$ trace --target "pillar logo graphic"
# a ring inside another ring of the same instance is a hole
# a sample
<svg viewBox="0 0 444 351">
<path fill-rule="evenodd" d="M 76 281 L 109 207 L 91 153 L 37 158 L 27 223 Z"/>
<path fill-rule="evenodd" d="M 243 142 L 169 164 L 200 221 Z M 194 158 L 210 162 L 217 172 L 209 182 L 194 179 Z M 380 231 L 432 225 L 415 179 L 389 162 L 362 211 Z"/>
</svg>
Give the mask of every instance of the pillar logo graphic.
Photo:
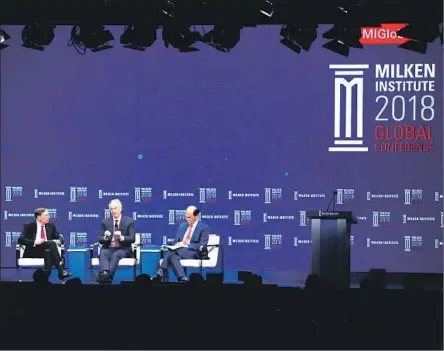
<svg viewBox="0 0 444 351">
<path fill-rule="evenodd" d="M 335 78 L 334 81 L 334 145 L 328 148 L 328 152 L 368 152 L 368 147 L 364 145 L 363 130 L 364 110 L 363 106 L 364 92 L 364 70 L 369 68 L 369 64 L 332 64 L 328 67 L 334 71 Z M 344 111 L 342 111 L 342 92 L 345 88 L 345 95 L 344 99 L 345 103 Z M 353 95 L 355 95 L 355 100 L 353 103 Z M 355 87 L 356 93 L 352 94 Z M 341 127 L 344 123 L 345 128 Z"/>
<path fill-rule="evenodd" d="M 152 201 L 152 188 L 150 187 L 135 187 L 134 190 L 134 203 L 151 203 Z"/>
<path fill-rule="evenodd" d="M 70 232 L 69 243 L 70 247 L 86 247 L 88 243 L 88 236 L 86 232 Z"/>
<path fill-rule="evenodd" d="M 269 250 L 279 248 L 282 246 L 282 235 L 280 234 L 265 234 L 264 237 L 264 250 Z"/>
<path fill-rule="evenodd" d="M 141 245 L 151 245 L 152 243 L 152 233 L 136 233 L 136 235 L 139 234 L 140 238 Z"/>
<path fill-rule="evenodd" d="M 177 210 L 172 209 L 168 210 L 168 225 L 173 225 L 183 223 L 186 221 L 185 210 Z"/>
<path fill-rule="evenodd" d="M 199 203 L 215 203 L 216 201 L 217 196 L 217 192 L 216 188 L 199 188 Z"/>
<path fill-rule="evenodd" d="M 282 189 L 280 188 L 265 188 L 264 195 L 264 203 L 266 204 L 270 204 L 273 202 L 280 200 L 282 200 Z"/>
<path fill-rule="evenodd" d="M 16 246 L 21 233 L 22 232 L 11 232 L 7 231 L 9 232 L 5 232 L 5 247 L 14 247 Z"/>
<path fill-rule="evenodd" d="M 77 202 L 78 201 L 86 201 L 88 196 L 88 191 L 87 187 L 81 186 L 83 187 L 75 186 L 74 187 L 70 187 L 70 193 L 69 191 L 70 197 L 70 202 L 73 203 Z"/>
<path fill-rule="evenodd" d="M 420 203 L 423 199 L 423 190 L 421 189 L 404 189 L 404 203 L 405 205 L 409 205 L 417 203 Z"/>
<path fill-rule="evenodd" d="M 238 226 L 240 225 L 247 224 L 251 223 L 252 217 L 252 211 L 250 210 L 234 210 L 234 218 L 233 216 L 234 221 L 234 225 Z"/>
<path fill-rule="evenodd" d="M 299 226 L 302 227 L 306 227 L 307 225 L 307 220 L 306 211 L 304 210 L 299 211 L 300 214 L 299 219 Z"/>
<path fill-rule="evenodd" d="M 374 152 L 434 152 L 433 121 L 436 115 L 435 107 L 436 65 L 423 63 L 405 64 L 375 64 L 370 71 L 370 64 L 330 64 L 328 68 L 334 72 L 334 123 L 333 127 L 334 145 L 328 148 L 328 152 L 369 152 L 369 140 L 364 140 L 364 118 L 369 118 L 364 113 L 364 72 L 374 72 L 374 76 L 369 80 L 370 84 L 365 84 L 370 88 L 373 83 L 374 91 L 377 95 L 374 101 L 377 110 L 370 118 L 374 119 L 373 135 L 374 139 L 372 147 Z"/>
<path fill-rule="evenodd" d="M 14 198 L 23 196 L 23 187 L 21 186 L 5 186 L 5 201 L 7 202 L 11 202 L 13 199 Z"/>
<path fill-rule="evenodd" d="M 391 216 L 390 212 L 386 211 L 373 211 L 372 214 L 372 227 L 377 228 L 375 227 L 379 227 L 382 225 L 386 225 L 391 223 Z"/>
</svg>

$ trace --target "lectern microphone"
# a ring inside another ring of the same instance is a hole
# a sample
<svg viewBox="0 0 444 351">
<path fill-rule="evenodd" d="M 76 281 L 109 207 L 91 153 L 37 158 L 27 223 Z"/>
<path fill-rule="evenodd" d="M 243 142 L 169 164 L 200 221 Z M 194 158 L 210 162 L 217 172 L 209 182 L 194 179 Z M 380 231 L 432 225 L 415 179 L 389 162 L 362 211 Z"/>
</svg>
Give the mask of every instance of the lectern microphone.
<svg viewBox="0 0 444 351">
<path fill-rule="evenodd" d="M 326 212 L 328 212 L 331 205 L 333 202 L 333 211 L 335 210 L 334 207 L 335 203 L 333 201 L 335 198 L 337 194 L 337 192 L 338 191 L 334 190 L 331 197 L 327 207 Z"/>
</svg>

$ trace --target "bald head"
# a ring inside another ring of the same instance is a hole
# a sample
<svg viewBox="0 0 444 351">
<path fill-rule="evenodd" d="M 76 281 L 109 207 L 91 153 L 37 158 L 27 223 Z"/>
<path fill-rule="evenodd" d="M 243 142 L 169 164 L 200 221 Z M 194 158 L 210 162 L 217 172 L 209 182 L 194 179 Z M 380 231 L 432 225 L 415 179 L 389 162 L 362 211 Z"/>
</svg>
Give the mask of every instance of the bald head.
<svg viewBox="0 0 444 351">
<path fill-rule="evenodd" d="M 195 206 L 188 206 L 185 212 L 185 216 L 187 221 L 190 225 L 194 225 L 197 221 L 198 219 L 199 211 L 197 207 Z"/>
</svg>

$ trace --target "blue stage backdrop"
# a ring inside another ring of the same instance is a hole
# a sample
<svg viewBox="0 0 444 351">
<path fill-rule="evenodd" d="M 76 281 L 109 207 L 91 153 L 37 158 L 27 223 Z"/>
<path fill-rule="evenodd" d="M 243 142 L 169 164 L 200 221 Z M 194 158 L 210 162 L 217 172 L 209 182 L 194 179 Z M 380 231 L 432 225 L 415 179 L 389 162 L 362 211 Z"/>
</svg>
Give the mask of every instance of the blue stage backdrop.
<svg viewBox="0 0 444 351">
<path fill-rule="evenodd" d="M 279 25 L 244 29 L 238 46 L 227 55 L 199 43 L 200 52 L 184 53 L 165 47 L 160 39 L 144 53 L 119 47 L 118 39 L 124 27 L 109 27 L 117 39 L 112 50 L 80 56 L 68 44 L 70 27 L 57 27 L 54 41 L 43 53 L 20 47 L 21 27 L 4 28 L 12 35 L 11 47 L 1 53 L 1 179 L 3 192 L 1 267 L 13 267 L 15 263 L 15 244 L 24 222 L 33 220 L 32 211 L 39 206 L 48 207 L 60 231 L 64 232 L 70 245 L 90 244 L 96 241 L 100 219 L 105 216 L 108 203 L 114 197 L 122 200 L 125 214 L 136 219 L 136 226 L 145 244 L 160 244 L 173 237 L 178 223 L 184 220 L 184 209 L 189 205 L 200 206 L 203 220 L 220 236 L 225 246 L 226 269 L 262 272 L 272 277 L 290 276 L 295 272 L 309 272 L 311 252 L 310 227 L 305 215 L 307 210 L 325 210 L 333 190 L 338 189 L 335 209 L 352 211 L 360 218 L 352 233 L 352 271 L 365 271 L 371 268 L 384 268 L 393 272 L 442 272 L 443 193 L 442 48 L 438 42 L 430 44 L 426 55 L 406 51 L 395 46 L 367 46 L 362 50 L 353 49 L 348 59 L 322 48 L 325 40 L 319 37 L 309 52 L 298 55 L 279 43 Z M 319 28 L 320 34 L 330 27 Z"/>
</svg>

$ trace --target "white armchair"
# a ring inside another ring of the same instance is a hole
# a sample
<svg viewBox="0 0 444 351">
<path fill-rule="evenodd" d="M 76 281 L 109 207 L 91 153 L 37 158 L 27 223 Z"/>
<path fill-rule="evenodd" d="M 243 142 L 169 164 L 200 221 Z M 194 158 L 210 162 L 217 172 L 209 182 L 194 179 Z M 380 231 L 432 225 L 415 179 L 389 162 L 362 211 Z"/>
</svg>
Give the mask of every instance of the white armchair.
<svg viewBox="0 0 444 351">
<path fill-rule="evenodd" d="M 135 234 L 135 241 L 132 245 L 133 258 L 124 258 L 119 261 L 118 267 L 129 268 L 133 268 L 133 277 L 135 281 L 137 274 L 137 267 L 140 263 L 140 247 L 141 245 L 140 234 Z M 96 243 L 91 245 L 90 246 L 90 265 L 91 271 L 99 267 L 99 258 L 98 258 L 102 244 Z M 94 255 L 94 248 L 97 247 L 97 253 L 98 254 Z"/>
<path fill-rule="evenodd" d="M 25 258 L 23 257 L 25 249 L 25 245 L 16 244 L 16 265 L 18 272 L 19 282 L 23 282 L 22 275 L 24 269 L 44 269 L 44 258 Z M 60 232 L 60 240 L 61 244 L 58 248 L 59 254 L 61 258 L 61 262 L 60 263 L 63 268 L 65 268 L 65 254 L 64 237 Z"/>
<path fill-rule="evenodd" d="M 181 259 L 180 262 L 185 269 L 190 268 L 195 268 L 199 270 L 202 275 L 205 268 L 216 268 L 219 263 L 221 272 L 222 274 L 224 271 L 224 261 L 223 248 L 221 244 L 220 236 L 216 234 L 210 234 L 208 243 L 206 248 L 208 254 L 198 259 Z M 160 264 L 162 263 L 163 259 L 161 259 L 159 263 Z"/>
</svg>

